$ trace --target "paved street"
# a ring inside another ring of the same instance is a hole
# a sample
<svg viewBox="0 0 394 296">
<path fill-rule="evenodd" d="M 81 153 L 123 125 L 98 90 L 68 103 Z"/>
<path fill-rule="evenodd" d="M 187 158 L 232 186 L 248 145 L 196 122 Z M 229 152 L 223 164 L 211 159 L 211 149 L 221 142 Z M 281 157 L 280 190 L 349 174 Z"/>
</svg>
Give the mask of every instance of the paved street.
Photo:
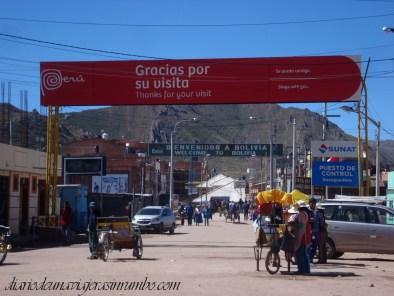
<svg viewBox="0 0 394 296">
<path fill-rule="evenodd" d="M 111 252 L 109 262 L 86 259 L 88 255 L 88 248 L 86 244 L 73 245 L 69 247 L 62 247 L 26 250 L 10 253 L 4 265 L 0 267 L 0 279 L 1 295 L 163 295 L 288 295 L 299 295 L 307 289 L 313 289 L 319 296 L 330 295 L 334 296 L 347 295 L 391 295 L 394 287 L 394 255 L 362 254 L 346 254 L 339 260 L 332 260 L 324 266 L 312 266 L 313 275 L 307 276 L 284 275 L 282 274 L 270 275 L 266 272 L 262 263 L 261 271 L 256 273 L 256 263 L 253 258 L 253 248 L 254 234 L 250 224 L 239 224 L 225 223 L 223 217 L 215 216 L 210 226 L 177 227 L 175 235 L 143 234 L 144 252 L 142 260 L 135 260 L 129 250 Z M 35 281 L 39 287 L 44 282 L 49 290 L 49 282 L 87 282 L 144 282 L 145 280 L 163 288 L 163 282 L 179 282 L 178 290 L 160 291 L 146 289 L 142 290 L 96 291 L 92 283 L 89 287 L 92 291 L 74 290 L 54 291 L 36 290 Z M 9 290 L 11 285 L 14 290 Z"/>
</svg>

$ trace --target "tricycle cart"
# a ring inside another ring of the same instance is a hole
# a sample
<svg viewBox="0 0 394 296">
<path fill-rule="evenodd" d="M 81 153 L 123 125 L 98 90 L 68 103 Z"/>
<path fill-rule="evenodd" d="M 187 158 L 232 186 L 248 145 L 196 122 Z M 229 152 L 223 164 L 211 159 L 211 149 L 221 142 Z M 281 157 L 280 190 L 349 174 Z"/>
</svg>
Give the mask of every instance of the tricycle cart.
<svg viewBox="0 0 394 296">
<path fill-rule="evenodd" d="M 109 256 L 109 252 L 113 250 L 132 249 L 133 251 L 133 256 L 138 259 L 142 259 L 143 247 L 141 233 L 140 229 L 130 223 L 128 217 L 98 217 L 97 222 L 98 242 L 96 255 L 104 261 L 107 261 Z"/>
</svg>

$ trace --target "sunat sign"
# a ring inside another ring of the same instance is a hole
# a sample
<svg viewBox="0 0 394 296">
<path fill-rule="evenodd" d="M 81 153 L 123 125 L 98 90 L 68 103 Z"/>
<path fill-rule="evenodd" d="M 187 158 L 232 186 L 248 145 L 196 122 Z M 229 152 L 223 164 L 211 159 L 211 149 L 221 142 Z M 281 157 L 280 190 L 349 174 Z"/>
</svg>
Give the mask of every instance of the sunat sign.
<svg viewBox="0 0 394 296">
<path fill-rule="evenodd" d="M 314 57 L 265 58 L 214 59 L 184 60 L 144 60 L 122 61 L 72 62 L 44 62 L 40 63 L 41 83 L 41 104 L 59 106 L 82 105 L 141 105 L 196 104 L 228 104 L 318 102 L 359 101 L 361 86 L 361 77 L 358 57 L 336 56 L 320 56 Z"/>
<path fill-rule="evenodd" d="M 349 158 L 353 158 L 357 157 L 357 143 L 353 141 L 312 141 L 311 144 L 312 157 L 334 157 Z"/>
</svg>

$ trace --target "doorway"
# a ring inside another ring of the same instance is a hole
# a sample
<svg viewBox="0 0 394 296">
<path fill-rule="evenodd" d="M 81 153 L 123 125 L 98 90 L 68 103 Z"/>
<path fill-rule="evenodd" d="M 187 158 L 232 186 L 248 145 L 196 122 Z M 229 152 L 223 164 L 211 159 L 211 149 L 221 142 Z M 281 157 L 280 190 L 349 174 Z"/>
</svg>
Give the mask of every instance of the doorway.
<svg viewBox="0 0 394 296">
<path fill-rule="evenodd" d="M 29 178 L 21 178 L 20 181 L 20 234 L 25 236 L 28 232 L 29 218 Z"/>
<path fill-rule="evenodd" d="M 38 183 L 38 216 L 45 216 L 46 214 L 46 195 L 45 180 L 39 180 Z"/>
<path fill-rule="evenodd" d="M 9 182 L 10 178 L 7 176 L 0 176 L 0 225 L 4 225 L 8 226 L 8 215 L 9 195 Z"/>
</svg>

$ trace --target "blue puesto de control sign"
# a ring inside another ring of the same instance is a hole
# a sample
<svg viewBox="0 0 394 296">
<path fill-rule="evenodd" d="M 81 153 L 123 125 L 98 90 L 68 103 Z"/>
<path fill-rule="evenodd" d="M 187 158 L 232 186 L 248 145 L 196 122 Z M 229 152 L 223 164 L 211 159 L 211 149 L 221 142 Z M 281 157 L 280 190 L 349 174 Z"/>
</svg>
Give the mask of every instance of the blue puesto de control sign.
<svg viewBox="0 0 394 296">
<path fill-rule="evenodd" d="M 351 187 L 358 187 L 358 167 L 357 162 L 328 162 L 314 161 L 312 167 L 312 181 L 313 185 L 318 186 Z"/>
</svg>

